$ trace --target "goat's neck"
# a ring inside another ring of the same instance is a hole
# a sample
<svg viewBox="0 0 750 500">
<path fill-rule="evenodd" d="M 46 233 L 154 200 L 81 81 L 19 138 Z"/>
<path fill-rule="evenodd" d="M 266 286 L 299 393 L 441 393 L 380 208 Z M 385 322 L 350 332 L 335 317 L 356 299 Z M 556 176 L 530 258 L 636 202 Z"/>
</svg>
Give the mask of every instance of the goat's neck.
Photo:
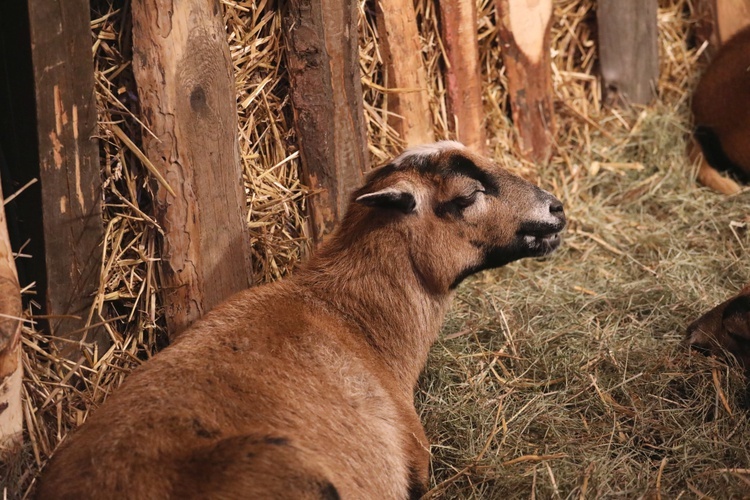
<svg viewBox="0 0 750 500">
<path fill-rule="evenodd" d="M 316 297 L 327 302 L 355 327 L 357 332 L 394 377 L 404 392 L 410 395 L 426 362 L 429 350 L 437 338 L 450 300 L 450 293 L 435 293 L 425 289 L 424 284 L 413 268 L 405 245 L 387 246 L 387 256 L 379 252 L 385 245 L 364 240 L 340 249 L 331 244 L 301 269 L 297 276 Z"/>
</svg>

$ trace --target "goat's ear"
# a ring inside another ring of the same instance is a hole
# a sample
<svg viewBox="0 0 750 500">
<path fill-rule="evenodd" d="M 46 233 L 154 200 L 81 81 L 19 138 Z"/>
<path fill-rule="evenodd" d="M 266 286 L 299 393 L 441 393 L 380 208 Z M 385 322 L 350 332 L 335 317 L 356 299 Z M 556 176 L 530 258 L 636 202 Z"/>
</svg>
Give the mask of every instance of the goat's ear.
<svg viewBox="0 0 750 500">
<path fill-rule="evenodd" d="M 382 189 L 378 191 L 361 195 L 355 199 L 355 202 L 372 207 L 387 209 L 397 210 L 406 214 L 413 212 L 416 207 L 416 200 L 414 195 L 408 187 L 400 183 L 394 186 Z"/>
<path fill-rule="evenodd" d="M 722 320 L 724 328 L 730 333 L 736 337 L 747 339 L 750 343 L 750 296 L 740 296 L 733 300 L 724 311 Z"/>
</svg>

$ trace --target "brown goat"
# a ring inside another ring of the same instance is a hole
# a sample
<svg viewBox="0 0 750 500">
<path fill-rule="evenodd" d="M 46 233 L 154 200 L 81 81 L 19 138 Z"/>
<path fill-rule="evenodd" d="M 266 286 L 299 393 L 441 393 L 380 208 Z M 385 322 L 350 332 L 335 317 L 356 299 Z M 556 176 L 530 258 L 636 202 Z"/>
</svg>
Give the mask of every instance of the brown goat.
<svg viewBox="0 0 750 500">
<path fill-rule="evenodd" d="M 715 307 L 693 322 L 687 329 L 687 342 L 696 349 L 708 354 L 722 355 L 729 352 L 750 373 L 750 284 L 741 290 L 739 294 Z"/>
<path fill-rule="evenodd" d="M 703 153 L 698 174 L 699 181 L 712 189 L 727 194 L 734 194 L 740 190 L 740 186 L 733 179 L 722 176 L 719 172 L 727 172 L 741 183 L 747 183 L 750 179 L 750 27 L 746 27 L 733 36 L 722 46 L 698 83 L 692 99 L 692 110 L 694 117 L 694 138 L 698 142 Z M 695 147 L 691 156 L 697 156 Z"/>
<path fill-rule="evenodd" d="M 89 419 L 60 446 L 43 472 L 37 491 L 38 498 L 291 498 L 295 499 L 344 498 L 391 499 L 419 498 L 428 484 L 429 445 L 413 404 L 413 390 L 457 285 L 470 274 L 523 258 L 546 255 L 558 247 L 565 220 L 562 204 L 550 194 L 455 143 L 447 141 L 411 149 L 370 175 L 364 187 L 358 190 L 340 227 L 314 256 L 289 279 L 243 291 L 219 306 L 178 337 L 174 344 L 137 369 Z"/>
</svg>

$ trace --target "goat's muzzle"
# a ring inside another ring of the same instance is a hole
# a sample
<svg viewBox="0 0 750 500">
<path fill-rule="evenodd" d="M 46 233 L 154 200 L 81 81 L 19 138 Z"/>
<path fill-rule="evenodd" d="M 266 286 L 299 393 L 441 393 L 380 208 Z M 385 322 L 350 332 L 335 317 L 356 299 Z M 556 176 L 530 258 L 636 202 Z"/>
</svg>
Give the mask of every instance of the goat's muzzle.
<svg viewBox="0 0 750 500">
<path fill-rule="evenodd" d="M 556 198 L 546 193 L 545 200 L 546 208 L 541 220 L 529 221 L 521 224 L 517 234 L 521 237 L 531 256 L 544 256 L 556 250 L 560 245 L 562 240 L 561 234 L 566 225 L 566 219 L 562 203 Z"/>
</svg>

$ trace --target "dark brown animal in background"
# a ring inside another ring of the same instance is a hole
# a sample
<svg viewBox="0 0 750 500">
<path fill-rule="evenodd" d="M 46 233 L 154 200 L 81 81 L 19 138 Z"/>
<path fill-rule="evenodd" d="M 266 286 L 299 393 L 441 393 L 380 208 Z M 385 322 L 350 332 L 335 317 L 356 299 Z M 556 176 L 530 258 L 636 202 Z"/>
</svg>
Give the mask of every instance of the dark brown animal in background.
<svg viewBox="0 0 750 500">
<path fill-rule="evenodd" d="M 701 78 L 692 97 L 692 109 L 694 120 L 694 137 L 703 153 L 700 163 L 698 178 L 701 183 L 719 192 L 726 194 L 734 194 L 740 191 L 741 187 L 734 179 L 743 184 L 750 181 L 750 27 L 746 27 L 731 38 L 721 47 Z M 695 160 L 698 155 L 697 148 L 693 147 L 691 155 Z M 733 179 L 724 176 L 719 172 L 728 172 Z"/>
<path fill-rule="evenodd" d="M 719 355 L 730 353 L 750 374 L 750 284 L 739 292 L 739 294 L 717 306 L 692 323 L 687 330 L 687 341 L 693 347 L 705 353 Z"/>
<path fill-rule="evenodd" d="M 41 477 L 37 498 L 81 499 L 90 498 L 342 498 L 393 499 L 418 498 L 428 485 L 429 445 L 413 403 L 413 391 L 458 283 L 473 273 L 524 258 L 546 255 L 558 247 L 565 220 L 562 205 L 555 197 L 453 142 L 442 142 L 409 150 L 372 174 L 364 187 L 358 190 L 340 227 L 315 255 L 289 279 L 243 291 L 219 306 L 178 337 L 175 343 L 133 372 L 124 383 L 55 453 Z"/>
</svg>

